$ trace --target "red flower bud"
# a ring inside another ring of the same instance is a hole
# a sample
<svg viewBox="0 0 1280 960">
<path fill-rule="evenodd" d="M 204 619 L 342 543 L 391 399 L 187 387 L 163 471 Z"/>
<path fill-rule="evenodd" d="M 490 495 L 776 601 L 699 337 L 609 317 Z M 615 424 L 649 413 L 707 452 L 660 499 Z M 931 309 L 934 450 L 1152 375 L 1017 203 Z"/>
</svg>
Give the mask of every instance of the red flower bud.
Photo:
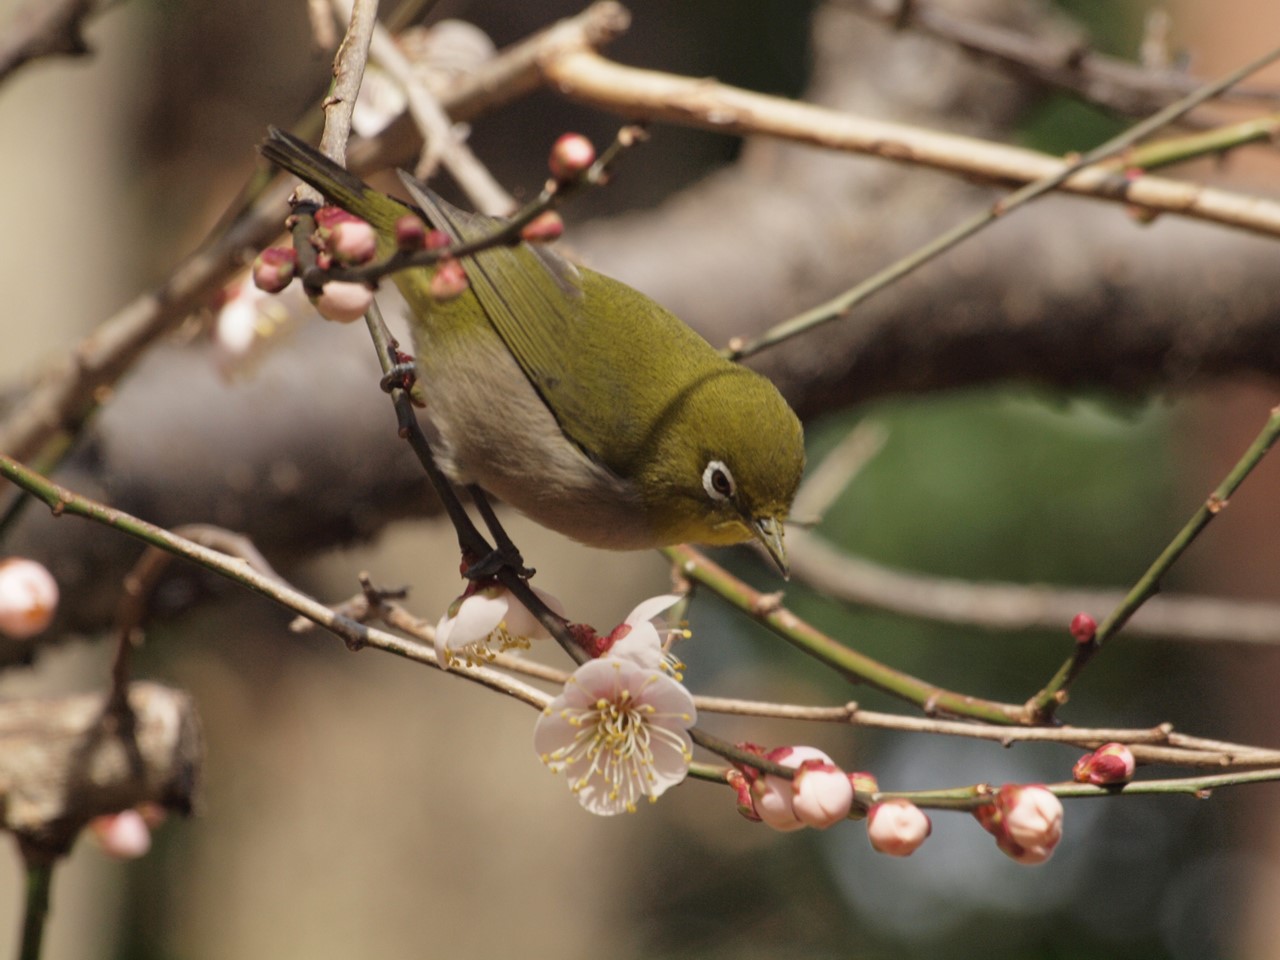
<svg viewBox="0 0 1280 960">
<path fill-rule="evenodd" d="M 1081 757 L 1073 767 L 1073 778 L 1079 782 L 1085 782 L 1100 786 L 1128 783 L 1132 778 L 1136 768 L 1136 761 L 1130 749 L 1123 744 L 1114 742 L 1103 745 L 1092 753 Z"/>
<path fill-rule="evenodd" d="M 1096 636 L 1097 624 L 1093 617 L 1086 613 L 1082 612 L 1073 617 L 1069 628 L 1072 635 L 1079 644 L 1091 643 Z"/>
<path fill-rule="evenodd" d="M 427 235 L 426 226 L 420 218 L 412 214 L 408 214 L 399 218 L 394 225 L 395 235 L 397 246 L 402 251 L 410 252 L 422 249 L 426 246 Z"/>
</svg>

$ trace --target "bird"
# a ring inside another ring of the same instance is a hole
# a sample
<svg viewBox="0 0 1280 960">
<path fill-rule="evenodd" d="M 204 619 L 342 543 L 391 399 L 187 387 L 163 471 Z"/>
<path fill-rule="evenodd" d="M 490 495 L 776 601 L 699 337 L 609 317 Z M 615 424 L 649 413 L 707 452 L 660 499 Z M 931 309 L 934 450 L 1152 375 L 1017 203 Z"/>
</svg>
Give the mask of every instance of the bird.
<svg viewBox="0 0 1280 960">
<path fill-rule="evenodd" d="M 478 486 L 540 524 L 589 546 L 632 551 L 688 543 L 719 546 L 757 540 L 786 576 L 784 526 L 804 471 L 804 438 L 799 419 L 770 379 L 723 356 L 679 318 L 636 289 L 571 261 L 546 245 L 522 242 L 491 247 L 460 259 L 469 282 L 460 294 L 446 299 L 431 292 L 432 267 L 415 267 L 391 274 L 411 313 L 417 380 L 427 401 L 423 415 L 436 462 L 452 483 Z M 506 221 L 457 209 L 407 173 L 399 174 L 416 207 L 378 191 L 298 138 L 273 127 L 259 149 L 270 162 L 316 188 L 330 203 L 373 225 L 379 257 L 396 250 L 396 223 L 410 213 L 458 243 L 494 234 Z"/>
</svg>

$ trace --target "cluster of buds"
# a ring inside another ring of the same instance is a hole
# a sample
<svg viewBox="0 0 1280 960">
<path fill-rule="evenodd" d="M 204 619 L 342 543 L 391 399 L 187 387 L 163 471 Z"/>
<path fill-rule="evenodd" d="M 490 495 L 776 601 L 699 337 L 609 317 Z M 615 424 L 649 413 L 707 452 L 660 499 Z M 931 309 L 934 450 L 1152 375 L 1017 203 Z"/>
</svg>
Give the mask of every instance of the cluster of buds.
<svg viewBox="0 0 1280 960">
<path fill-rule="evenodd" d="M 1062 836 L 1063 810 L 1060 800 L 1043 785 L 1026 785 L 1006 784 L 997 791 L 990 802 L 975 809 L 974 816 L 985 829 L 994 836 L 999 849 L 1018 863 L 1033 865 L 1047 862 Z"/>
<path fill-rule="evenodd" d="M 855 793 L 874 794 L 879 790 L 875 777 L 865 772 L 845 773 L 821 750 L 806 746 L 787 746 L 768 751 L 754 744 L 741 744 L 742 749 L 797 772 L 793 779 L 761 772 L 746 764 L 730 772 L 727 779 L 736 792 L 738 812 L 751 821 L 762 822 L 776 830 L 788 832 L 807 827 L 826 829 L 845 819 L 866 817 L 868 837 L 874 850 L 893 856 L 908 856 L 916 850 L 931 833 L 931 823 L 923 811 L 905 799 L 891 799 L 873 804 L 865 813 L 855 801 Z"/>
<path fill-rule="evenodd" d="M 45 567 L 37 562 L 26 558 L 10 557 L 0 560 L 0 633 L 12 639 L 19 640 L 30 638 L 46 630 L 52 621 L 58 604 L 59 594 L 57 583 Z"/>
<path fill-rule="evenodd" d="M 1073 767 L 1073 777 L 1077 782 L 1088 783 L 1099 786 L 1120 785 L 1127 783 L 1132 779 L 1136 768 L 1136 760 L 1131 750 L 1123 744 L 1116 742 L 1111 742 L 1080 758 Z"/>
</svg>

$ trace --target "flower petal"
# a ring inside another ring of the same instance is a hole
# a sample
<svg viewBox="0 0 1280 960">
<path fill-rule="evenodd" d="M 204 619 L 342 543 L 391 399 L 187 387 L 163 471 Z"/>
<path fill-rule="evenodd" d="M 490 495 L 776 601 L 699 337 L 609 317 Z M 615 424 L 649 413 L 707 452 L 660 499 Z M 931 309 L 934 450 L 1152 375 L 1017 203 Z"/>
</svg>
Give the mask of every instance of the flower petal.
<svg viewBox="0 0 1280 960">
<path fill-rule="evenodd" d="M 632 626 L 651 621 L 683 599 L 683 595 L 673 594 L 655 596 L 643 601 L 633 609 L 623 622 Z"/>
</svg>

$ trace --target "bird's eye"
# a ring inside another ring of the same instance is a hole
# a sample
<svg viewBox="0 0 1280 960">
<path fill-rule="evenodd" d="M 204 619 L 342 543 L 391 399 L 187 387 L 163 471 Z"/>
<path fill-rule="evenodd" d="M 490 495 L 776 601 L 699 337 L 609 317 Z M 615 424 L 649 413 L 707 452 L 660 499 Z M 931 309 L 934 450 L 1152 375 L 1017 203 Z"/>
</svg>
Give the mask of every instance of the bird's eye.
<svg viewBox="0 0 1280 960">
<path fill-rule="evenodd" d="M 735 491 L 735 484 L 731 473 L 728 468 L 722 461 L 712 460 L 706 466 L 702 478 L 704 488 L 709 497 L 717 501 L 725 501 L 731 498 Z"/>
</svg>

